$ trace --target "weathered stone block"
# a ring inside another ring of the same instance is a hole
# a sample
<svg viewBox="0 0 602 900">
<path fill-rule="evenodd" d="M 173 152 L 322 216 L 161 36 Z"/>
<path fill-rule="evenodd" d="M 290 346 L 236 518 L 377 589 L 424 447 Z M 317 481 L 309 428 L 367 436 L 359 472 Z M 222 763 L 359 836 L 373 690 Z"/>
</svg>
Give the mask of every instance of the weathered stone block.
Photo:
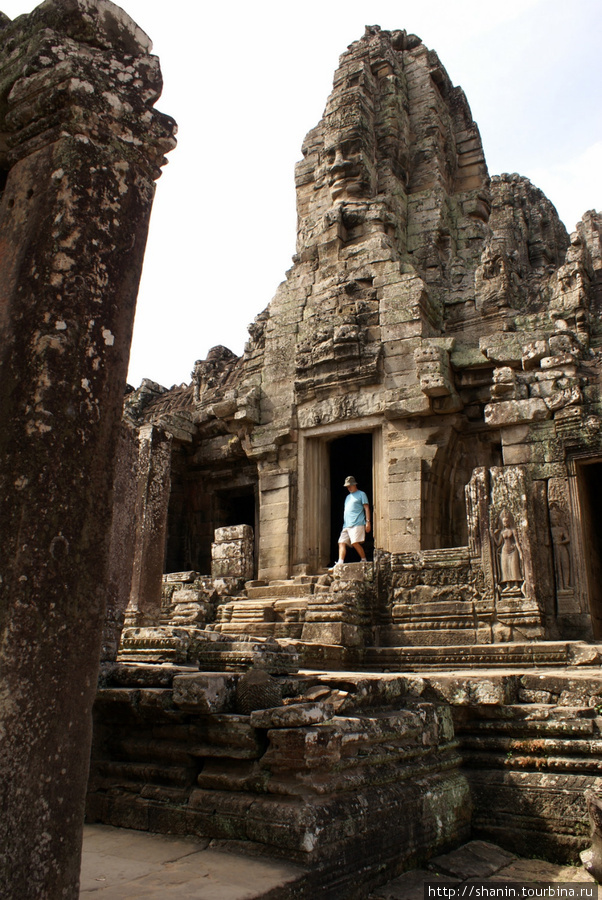
<svg viewBox="0 0 602 900">
<path fill-rule="evenodd" d="M 535 340 L 524 345 L 522 349 L 523 354 L 522 359 L 522 366 L 525 371 L 535 368 L 542 358 L 548 355 L 548 345 L 546 341 L 542 340 Z"/>
<path fill-rule="evenodd" d="M 479 339 L 479 350 L 494 364 L 500 366 L 508 366 L 517 367 L 521 365 L 523 356 L 521 338 L 519 334 L 496 334 L 485 337 Z"/>
<path fill-rule="evenodd" d="M 188 583 L 193 582 L 198 575 L 199 574 L 191 570 L 186 572 L 176 572 L 163 575 L 163 582 L 168 584 L 173 583 Z"/>
<path fill-rule="evenodd" d="M 489 404 L 485 407 L 484 414 L 485 420 L 488 425 L 496 427 L 519 424 L 525 422 L 541 421 L 550 417 L 551 413 L 543 400 L 534 398 L 535 399 L 505 401 Z"/>
<path fill-rule="evenodd" d="M 240 558 L 229 558 L 224 560 L 214 560 L 212 563 L 212 577 L 216 579 L 227 578 L 235 578 L 248 579 L 253 573 L 252 563 Z"/>
<path fill-rule="evenodd" d="M 253 541 L 253 530 L 251 526 L 247 525 L 239 525 L 237 526 L 230 526 L 215 529 L 215 541 L 219 543 L 225 542 L 242 541 Z"/>
<path fill-rule="evenodd" d="M 256 711 L 251 713 L 250 720 L 251 725 L 256 728 L 272 729 L 277 728 L 291 728 L 302 727 L 320 724 L 331 717 L 331 711 L 320 704 L 310 704 L 300 703 L 288 706 Z"/>
<path fill-rule="evenodd" d="M 246 542 L 238 541 L 221 541 L 212 544 L 212 558 L 214 561 L 230 559 L 237 559 L 246 557 L 252 553 L 252 544 L 250 547 Z"/>
<path fill-rule="evenodd" d="M 173 702 L 181 708 L 194 711 L 200 714 L 221 713 L 232 707 L 235 693 L 237 676 L 227 673 L 201 673 L 193 675 L 177 675 L 173 681 Z"/>
</svg>

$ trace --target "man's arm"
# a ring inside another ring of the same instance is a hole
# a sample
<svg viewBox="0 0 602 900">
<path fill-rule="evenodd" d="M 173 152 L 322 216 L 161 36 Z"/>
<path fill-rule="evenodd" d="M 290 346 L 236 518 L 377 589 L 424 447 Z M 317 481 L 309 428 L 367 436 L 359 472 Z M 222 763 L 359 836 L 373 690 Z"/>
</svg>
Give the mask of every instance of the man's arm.
<svg viewBox="0 0 602 900">
<path fill-rule="evenodd" d="M 362 505 L 364 510 L 366 521 L 366 530 L 368 533 L 371 529 L 370 507 L 368 503 Z"/>
</svg>

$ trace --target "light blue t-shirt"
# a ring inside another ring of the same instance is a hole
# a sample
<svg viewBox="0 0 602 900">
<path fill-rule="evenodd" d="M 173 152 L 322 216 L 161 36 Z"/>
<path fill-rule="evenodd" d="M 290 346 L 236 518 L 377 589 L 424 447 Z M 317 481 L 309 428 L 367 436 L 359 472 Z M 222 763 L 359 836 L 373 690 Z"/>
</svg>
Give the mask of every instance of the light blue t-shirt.
<svg viewBox="0 0 602 900">
<path fill-rule="evenodd" d="M 344 509 L 344 518 L 343 527 L 345 528 L 366 525 L 366 518 L 363 506 L 369 502 L 366 493 L 360 490 L 350 493 L 349 493 L 345 500 Z"/>
</svg>

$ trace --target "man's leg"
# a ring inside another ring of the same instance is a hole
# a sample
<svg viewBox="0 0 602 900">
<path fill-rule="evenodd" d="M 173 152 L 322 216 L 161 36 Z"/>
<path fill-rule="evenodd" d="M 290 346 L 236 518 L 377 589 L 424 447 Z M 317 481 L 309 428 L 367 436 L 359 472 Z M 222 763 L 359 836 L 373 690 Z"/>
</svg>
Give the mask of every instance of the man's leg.
<svg viewBox="0 0 602 900">
<path fill-rule="evenodd" d="M 364 549 L 362 543 L 357 542 L 352 545 L 359 555 L 362 561 L 366 561 L 366 557 Z M 341 546 L 340 544 L 339 547 Z"/>
<path fill-rule="evenodd" d="M 347 546 L 345 543 L 340 543 L 338 544 L 339 552 L 339 562 L 344 562 L 346 556 L 346 552 Z"/>
</svg>

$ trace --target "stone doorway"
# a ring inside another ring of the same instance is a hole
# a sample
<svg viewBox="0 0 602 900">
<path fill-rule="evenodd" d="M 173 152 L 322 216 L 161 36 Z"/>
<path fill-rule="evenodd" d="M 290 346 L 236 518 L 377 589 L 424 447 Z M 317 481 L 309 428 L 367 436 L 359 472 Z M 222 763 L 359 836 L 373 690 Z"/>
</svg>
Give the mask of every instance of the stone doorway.
<svg viewBox="0 0 602 900">
<path fill-rule="evenodd" d="M 580 463 L 576 468 L 581 519 L 584 559 L 587 578 L 589 604 L 594 640 L 602 639 L 602 459 Z"/>
<path fill-rule="evenodd" d="M 330 502 L 330 552 L 329 559 L 333 561 L 338 558 L 338 546 L 337 542 L 342 523 L 344 502 L 348 492 L 344 485 L 344 480 L 350 474 L 356 478 L 359 488 L 367 494 L 372 509 L 374 500 L 373 479 L 373 434 L 369 432 L 346 435 L 333 440 L 329 445 Z M 373 558 L 374 542 L 373 532 L 366 537 L 365 549 L 368 560 Z M 347 562 L 359 561 L 359 556 L 351 547 L 347 555 Z"/>
<path fill-rule="evenodd" d="M 235 525 L 249 525 L 255 530 L 255 562 L 257 558 L 256 488 L 254 484 L 240 484 L 229 487 L 219 487 L 215 483 L 218 479 L 204 472 L 185 473 L 181 476 L 177 471 L 172 474 L 172 489 L 169 503 L 166 557 L 164 571 L 168 573 L 191 570 L 207 576 L 211 571 L 211 550 L 215 529 Z M 222 484 L 226 481 L 227 474 L 219 478 Z M 235 481 L 234 475 L 230 475 L 230 482 Z"/>
<path fill-rule="evenodd" d="M 339 423 L 335 426 L 319 426 L 302 436 L 300 442 L 299 473 L 299 487 L 295 519 L 296 547 L 294 564 L 301 565 L 314 573 L 332 564 L 338 556 L 337 540 L 342 524 L 344 500 L 347 492 L 343 484 L 346 476 L 352 474 L 369 497 L 372 508 L 373 533 L 367 551 L 372 559 L 374 540 L 379 549 L 388 549 L 388 527 L 386 493 L 383 481 L 383 445 L 382 422 L 373 418 L 362 422 L 363 426 L 352 431 L 348 423 Z"/>
</svg>

